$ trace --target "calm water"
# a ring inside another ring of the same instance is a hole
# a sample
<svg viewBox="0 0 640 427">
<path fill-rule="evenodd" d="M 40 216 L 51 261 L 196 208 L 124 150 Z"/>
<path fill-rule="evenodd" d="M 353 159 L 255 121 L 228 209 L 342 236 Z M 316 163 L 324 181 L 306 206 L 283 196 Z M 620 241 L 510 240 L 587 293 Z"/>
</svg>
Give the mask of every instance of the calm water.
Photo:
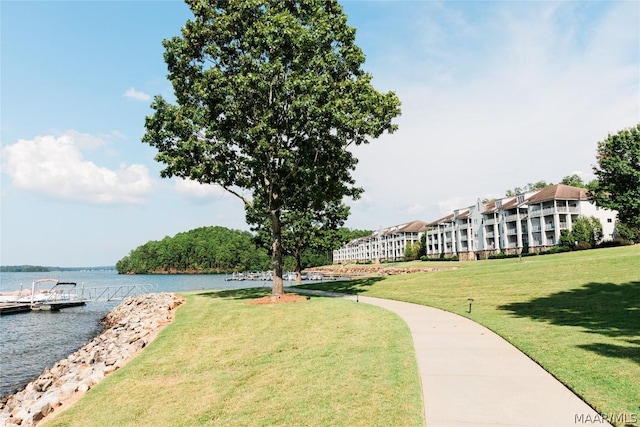
<svg viewBox="0 0 640 427">
<path fill-rule="evenodd" d="M 0 397 L 14 392 L 36 377 L 46 368 L 65 358 L 89 341 L 102 330 L 98 321 L 120 302 L 91 302 L 84 306 L 65 309 L 57 312 L 31 312 L 0 316 Z M 34 280 L 51 277 L 63 281 L 75 282 L 86 287 L 97 287 L 134 284 L 149 284 L 156 285 L 159 292 L 178 292 L 182 291 L 245 288 L 255 286 L 270 286 L 270 283 L 259 281 L 225 281 L 225 275 L 119 275 L 114 271 L 76 271 L 72 272 L 26 273 L 0 273 L 0 292 L 19 290 L 21 286 L 30 289 Z"/>
</svg>

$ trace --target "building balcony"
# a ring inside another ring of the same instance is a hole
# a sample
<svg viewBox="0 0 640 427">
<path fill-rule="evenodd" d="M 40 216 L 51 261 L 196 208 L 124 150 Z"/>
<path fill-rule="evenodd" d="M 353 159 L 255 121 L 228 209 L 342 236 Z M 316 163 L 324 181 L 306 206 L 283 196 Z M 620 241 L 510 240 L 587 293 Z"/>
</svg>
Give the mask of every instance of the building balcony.
<svg viewBox="0 0 640 427">
<path fill-rule="evenodd" d="M 557 212 L 562 213 L 579 213 L 579 209 L 578 207 L 568 206 L 557 206 Z"/>
<path fill-rule="evenodd" d="M 557 213 L 573 213 L 577 214 L 580 213 L 580 209 L 578 207 L 558 206 L 556 207 L 547 207 L 543 209 L 542 210 L 542 214 L 545 215 L 551 215 Z M 532 209 L 531 214 L 533 217 L 534 215 L 534 211 Z M 535 216 L 539 216 L 540 215 L 535 215 Z M 539 211 L 535 211 L 536 213 Z"/>
</svg>

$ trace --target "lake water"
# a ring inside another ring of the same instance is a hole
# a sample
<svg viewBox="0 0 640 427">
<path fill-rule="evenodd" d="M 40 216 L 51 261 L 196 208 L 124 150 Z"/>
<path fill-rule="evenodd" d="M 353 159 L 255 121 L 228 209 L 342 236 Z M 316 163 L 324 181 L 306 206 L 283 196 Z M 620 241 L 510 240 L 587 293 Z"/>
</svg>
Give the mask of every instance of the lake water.
<svg viewBox="0 0 640 427">
<path fill-rule="evenodd" d="M 39 311 L 0 316 L 0 396 L 11 394 L 38 376 L 46 368 L 65 358 L 102 331 L 99 321 L 121 301 L 103 302 L 88 302 L 85 306 L 64 309 L 57 312 Z M 177 292 L 199 290 L 233 289 L 264 286 L 270 286 L 271 282 L 257 281 L 225 281 L 230 276 L 220 275 L 119 275 L 114 271 L 74 271 L 35 273 L 0 273 L 0 292 L 19 290 L 21 287 L 30 289 L 34 280 L 51 277 L 63 281 L 75 282 L 88 288 L 95 287 L 147 284 L 154 285 L 158 292 Z"/>
</svg>

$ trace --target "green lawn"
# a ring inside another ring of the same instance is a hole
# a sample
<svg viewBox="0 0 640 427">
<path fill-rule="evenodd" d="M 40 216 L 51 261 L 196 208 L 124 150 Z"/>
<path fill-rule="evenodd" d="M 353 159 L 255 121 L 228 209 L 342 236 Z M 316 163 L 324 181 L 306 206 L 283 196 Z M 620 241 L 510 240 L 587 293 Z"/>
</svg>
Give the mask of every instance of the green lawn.
<svg viewBox="0 0 640 427">
<path fill-rule="evenodd" d="M 424 426 L 422 393 L 411 335 L 405 323 L 396 315 L 376 307 L 332 298 L 312 298 L 308 301 L 271 305 L 248 305 L 247 300 L 269 294 L 264 289 L 187 294 L 187 303 L 178 309 L 176 319 L 135 359 L 91 390 L 72 407 L 46 422 L 46 426 L 155 426 L 401 426 Z"/>
<path fill-rule="evenodd" d="M 640 245 L 629 247 L 603 249 L 514 259 L 451 263 L 428 262 L 420 265 L 460 267 L 453 270 L 310 285 L 304 287 L 354 293 L 417 303 L 437 307 L 469 317 L 495 331 L 534 359 L 600 412 L 628 415 L 625 419 L 640 418 Z M 472 312 L 468 313 L 468 298 L 473 298 Z"/>
</svg>

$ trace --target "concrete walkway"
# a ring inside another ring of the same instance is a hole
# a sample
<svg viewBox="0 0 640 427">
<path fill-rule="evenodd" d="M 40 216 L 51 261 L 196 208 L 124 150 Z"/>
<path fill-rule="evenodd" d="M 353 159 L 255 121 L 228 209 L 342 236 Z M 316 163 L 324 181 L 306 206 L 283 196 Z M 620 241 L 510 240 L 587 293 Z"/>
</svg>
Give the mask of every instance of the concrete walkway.
<svg viewBox="0 0 640 427">
<path fill-rule="evenodd" d="M 409 326 L 414 342 L 422 384 L 426 418 L 426 424 L 430 427 L 505 426 L 531 426 L 548 427 L 597 425 L 610 426 L 590 407 L 536 363 L 503 339 L 486 328 L 462 316 L 426 306 L 378 298 L 330 293 L 291 288 L 292 292 L 339 297 L 379 306 L 398 314 Z"/>
</svg>

